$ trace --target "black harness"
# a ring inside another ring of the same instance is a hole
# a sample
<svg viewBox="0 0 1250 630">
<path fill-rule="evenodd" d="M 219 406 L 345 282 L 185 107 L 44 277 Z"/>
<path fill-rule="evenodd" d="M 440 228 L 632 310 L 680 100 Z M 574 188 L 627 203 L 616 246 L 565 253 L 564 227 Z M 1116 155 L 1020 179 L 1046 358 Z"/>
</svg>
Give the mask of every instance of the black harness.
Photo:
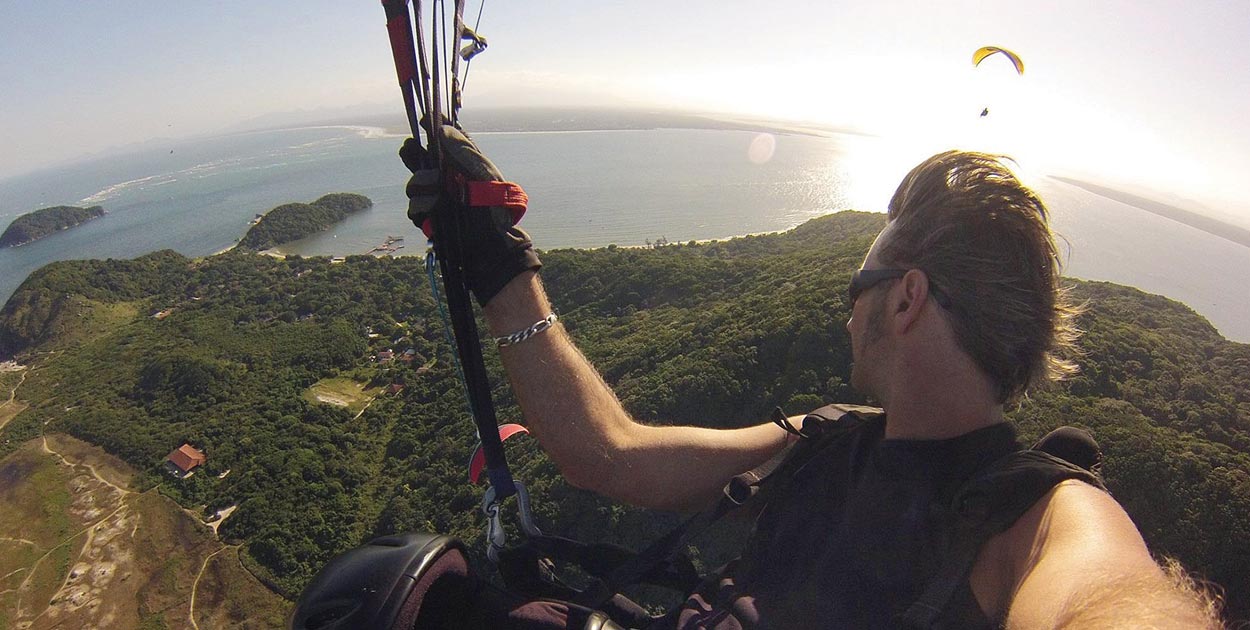
<svg viewBox="0 0 1250 630">
<path fill-rule="evenodd" d="M 527 598 L 563 600 L 588 609 L 601 608 L 625 586 L 646 583 L 689 594 L 702 581 L 689 558 L 681 551 L 695 537 L 727 514 L 768 504 L 818 453 L 837 446 L 867 423 L 884 423 L 884 413 L 877 408 L 830 404 L 807 415 L 797 431 L 801 439 L 760 466 L 731 479 L 715 507 L 694 516 L 639 553 L 603 543 L 590 544 L 550 535 L 529 536 L 524 544 L 502 551 L 498 567 L 509 590 Z M 960 586 L 966 583 L 980 548 L 992 537 L 1004 531 L 1060 482 L 1073 478 L 1105 489 L 1097 471 L 1098 447 L 1086 433 L 1065 426 L 1031 448 L 1004 456 L 961 485 L 950 506 L 957 516 L 954 532 L 939 569 L 925 585 L 922 595 L 893 621 L 896 628 L 935 628 Z M 439 535 L 386 536 L 336 558 L 316 576 L 301 598 L 292 617 L 292 627 L 359 627 L 354 622 L 369 619 L 372 627 L 388 627 L 385 620 L 414 619 L 421 607 L 448 608 L 427 590 L 443 576 L 428 574 L 448 552 L 462 553 L 460 543 Z M 579 591 L 558 578 L 557 566 L 576 565 L 592 578 L 591 586 Z M 451 574 L 451 581 L 468 580 L 463 570 Z M 1054 451 L 1081 462 L 1085 468 L 1054 455 Z M 595 618 L 604 628 L 617 627 L 601 616 Z M 332 621 L 324 626 L 302 624 L 309 620 Z M 773 420 L 784 424 L 785 416 L 778 408 Z"/>
</svg>

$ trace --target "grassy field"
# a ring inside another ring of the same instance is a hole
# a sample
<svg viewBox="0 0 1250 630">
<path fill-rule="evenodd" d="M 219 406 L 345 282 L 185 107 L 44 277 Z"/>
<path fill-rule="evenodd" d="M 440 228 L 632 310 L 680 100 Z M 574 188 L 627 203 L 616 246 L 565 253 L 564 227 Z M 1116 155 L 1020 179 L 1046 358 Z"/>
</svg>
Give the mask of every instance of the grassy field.
<svg viewBox="0 0 1250 630">
<path fill-rule="evenodd" d="M 16 398 L 16 390 L 26 377 L 26 370 L 19 371 L 0 371 L 0 428 L 2 428 L 28 406 Z"/>
<path fill-rule="evenodd" d="M 139 314 L 140 305 L 128 302 L 102 303 L 75 297 L 79 302 L 77 310 L 69 309 L 59 318 L 53 322 L 55 333 L 49 337 L 55 342 L 43 344 L 39 347 L 40 351 L 62 350 L 70 346 L 74 346 L 89 342 L 113 331 L 136 318 Z"/>
<path fill-rule="evenodd" d="M 0 371 L 0 430 L 28 408 L 28 404 L 19 399 L 18 390 L 19 385 L 29 390 L 23 398 L 30 400 L 48 400 L 53 396 L 57 383 L 40 383 L 37 374 L 40 368 L 48 359 L 74 347 L 92 342 L 136 320 L 140 312 L 140 305 L 136 303 L 122 302 L 106 304 L 75 296 L 71 305 L 50 321 L 41 337 L 43 341 L 35 345 L 25 360 L 30 368 L 17 371 Z"/>
<path fill-rule="evenodd" d="M 16 540 L 0 540 L 0 630 L 6 630 L 14 626 L 8 618 L 16 609 L 18 598 L 17 590 L 29 574 L 29 569 L 43 553 L 36 546 Z"/>
<path fill-rule="evenodd" d="M 69 509 L 71 499 L 67 475 L 57 460 L 44 453 L 38 440 L 28 443 L 11 456 L 0 462 L 0 537 L 29 540 L 36 547 L 45 551 L 65 540 L 72 530 Z"/>
<path fill-rule="evenodd" d="M 366 388 L 366 384 L 344 378 L 330 378 L 319 381 L 308 388 L 304 393 L 304 398 L 309 401 L 345 407 L 354 414 L 359 413 L 381 392 L 382 388 Z"/>
<path fill-rule="evenodd" d="M 154 489 L 139 493 L 129 486 L 136 473 L 99 449 L 61 434 L 32 440 L 0 462 L 0 630 L 28 625 L 30 629 L 76 627 L 166 628 L 280 627 L 291 604 L 266 589 L 238 563 L 237 548 L 223 545 L 209 528 Z"/>
<path fill-rule="evenodd" d="M 201 576 L 195 608 L 195 618 L 201 628 L 219 628 L 228 626 L 243 629 L 276 628 L 285 626 L 285 617 L 289 610 L 289 604 L 265 588 L 258 588 L 253 577 L 245 569 L 241 563 L 238 548 L 229 547 L 214 555 L 207 563 Z"/>
</svg>

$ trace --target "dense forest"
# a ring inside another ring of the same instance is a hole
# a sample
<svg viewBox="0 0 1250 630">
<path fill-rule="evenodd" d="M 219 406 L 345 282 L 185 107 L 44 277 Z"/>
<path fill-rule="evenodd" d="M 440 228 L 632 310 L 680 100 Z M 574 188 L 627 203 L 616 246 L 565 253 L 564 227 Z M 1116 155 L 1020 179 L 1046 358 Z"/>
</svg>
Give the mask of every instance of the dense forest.
<svg viewBox="0 0 1250 630">
<path fill-rule="evenodd" d="M 331 556 L 379 534 L 415 530 L 450 532 L 482 551 L 481 489 L 469 485 L 464 465 L 476 439 L 420 258 L 279 258 L 233 252 L 195 261 L 166 250 L 128 261 L 55 262 L 31 275 L 0 312 L 0 358 L 13 357 L 32 368 L 17 396 L 30 407 L 0 431 L 0 457 L 43 431 L 64 431 L 101 446 L 145 471 L 147 484 L 208 515 L 228 505 L 240 506 L 219 531 L 243 544 L 249 568 L 279 592 L 292 597 Z M 797 414 L 830 401 L 865 402 L 849 386 L 850 354 L 845 286 L 884 220 L 883 215 L 847 212 L 816 219 L 786 233 L 644 249 L 555 250 L 544 252 L 544 277 L 565 326 L 636 417 L 646 422 L 736 426 L 761 422 L 775 405 Z M 1191 570 L 1225 588 L 1231 617 L 1250 618 L 1250 345 L 1227 342 L 1208 322 L 1180 303 L 1122 286 L 1072 280 L 1072 294 L 1085 303 L 1082 373 L 1066 384 L 1032 395 L 1010 414 L 1027 442 L 1064 423 L 1089 428 L 1105 448 L 1105 479 L 1158 555 L 1178 558 Z M 515 473 L 535 495 L 538 524 L 549 532 L 640 547 L 671 526 L 678 517 L 621 506 L 567 486 L 532 440 L 518 437 L 508 443 Z M 306 393 L 330 378 L 353 381 L 378 394 L 361 410 L 319 402 Z M 159 472 L 164 456 L 185 441 L 203 449 L 209 458 L 202 473 L 180 481 Z M 708 567 L 730 554 L 744 528 L 728 526 L 703 537 L 695 554 Z M 503 421 L 520 421 L 494 352 L 486 353 Z"/>
<path fill-rule="evenodd" d="M 43 238 L 58 231 L 76 226 L 89 220 L 102 216 L 106 213 L 102 207 L 97 205 L 88 207 L 62 206 L 49 207 L 18 216 L 6 229 L 0 237 L 0 247 L 19 246 Z"/>
<path fill-rule="evenodd" d="M 303 238 L 324 230 L 352 214 L 372 207 L 372 201 L 363 195 L 348 193 L 330 193 L 310 203 L 289 203 L 275 207 L 258 219 L 237 245 L 240 250 L 260 251 Z"/>
</svg>

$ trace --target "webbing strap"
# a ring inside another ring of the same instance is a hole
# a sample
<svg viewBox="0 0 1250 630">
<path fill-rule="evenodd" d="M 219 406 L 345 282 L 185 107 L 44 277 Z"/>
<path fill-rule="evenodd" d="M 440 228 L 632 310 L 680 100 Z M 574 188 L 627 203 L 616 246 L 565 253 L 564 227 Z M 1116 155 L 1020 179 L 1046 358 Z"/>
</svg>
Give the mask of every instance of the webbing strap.
<svg viewBox="0 0 1250 630">
<path fill-rule="evenodd" d="M 993 464 L 984 472 L 965 483 L 956 495 L 952 507 L 959 515 L 946 558 L 921 595 L 897 620 L 898 627 L 912 629 L 931 628 L 950 604 L 957 589 L 968 579 L 980 550 L 990 538 L 1008 529 L 1039 500 L 1061 482 L 1071 479 L 1078 479 L 1101 489 L 1105 489 L 1097 475 L 1059 458 L 1038 450 L 1024 450 L 1006 455 Z"/>
<path fill-rule="evenodd" d="M 405 2 L 383 1 L 387 17 L 387 28 L 389 37 L 392 44 L 392 51 L 398 79 L 401 84 L 405 84 L 413 80 L 417 72 L 415 57 L 415 51 L 409 13 Z"/>
<path fill-rule="evenodd" d="M 463 238 L 465 210 L 455 203 L 443 203 L 436 206 L 433 224 L 446 291 L 446 296 L 458 350 L 462 362 L 474 420 L 481 443 L 488 477 L 499 501 L 515 494 L 516 490 L 498 432 L 498 425 L 476 324 L 462 266 L 466 255 Z"/>
<path fill-rule="evenodd" d="M 939 569 L 938 573 L 931 579 L 921 597 L 904 612 L 900 620 L 900 627 L 908 629 L 928 629 L 933 625 L 950 603 L 957 589 L 969 576 L 981 548 L 985 542 L 997 532 L 990 528 L 966 522 L 960 522 L 956 527 L 953 534 L 953 543 L 946 560 Z"/>
<path fill-rule="evenodd" d="M 880 414 L 880 409 L 861 407 L 847 407 L 831 405 L 814 411 L 805 417 L 803 436 L 808 438 L 784 448 L 759 467 L 733 477 L 723 490 L 722 496 L 714 507 L 692 517 L 613 570 L 607 577 L 575 598 L 574 603 L 594 609 L 612 597 L 621 586 L 638 583 L 641 577 L 665 562 L 694 538 L 726 515 L 749 503 L 763 501 L 781 486 L 769 482 L 780 477 L 784 481 L 787 476 L 779 473 L 798 469 L 807 463 L 821 447 L 831 443 L 861 424 L 861 412 Z"/>
<path fill-rule="evenodd" d="M 488 207 L 501 206 L 505 208 L 511 213 L 514 224 L 520 221 L 526 210 L 528 202 L 528 196 L 520 185 L 512 182 L 492 181 L 467 181 L 465 185 L 465 192 L 466 202 L 469 207 Z"/>
<path fill-rule="evenodd" d="M 414 138 L 419 136 L 419 125 L 418 106 L 421 111 L 425 110 L 425 100 L 421 93 L 417 92 L 415 101 L 416 84 L 414 80 L 418 71 L 410 17 L 407 0 L 382 0 L 387 22 L 386 24 L 398 80 L 401 88 L 410 129 Z"/>
</svg>

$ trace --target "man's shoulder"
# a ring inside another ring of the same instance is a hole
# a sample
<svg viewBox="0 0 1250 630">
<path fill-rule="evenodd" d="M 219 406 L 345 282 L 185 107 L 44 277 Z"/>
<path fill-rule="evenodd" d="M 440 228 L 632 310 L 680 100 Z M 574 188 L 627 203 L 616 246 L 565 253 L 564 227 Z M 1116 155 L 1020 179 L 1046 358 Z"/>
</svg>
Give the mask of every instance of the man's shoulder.
<svg viewBox="0 0 1250 630">
<path fill-rule="evenodd" d="M 1120 504 L 1106 491 L 1079 479 L 1068 479 L 1057 484 L 1031 507 L 1000 537 L 1006 546 L 1001 548 L 1013 557 L 1014 573 L 1023 578 L 1043 560 L 1048 553 L 1061 553 L 1071 548 L 1082 548 L 1087 552 L 1114 557 L 1127 552 L 1129 559 L 1140 554 L 1149 560 L 1149 554 L 1138 530 Z"/>
<path fill-rule="evenodd" d="M 1056 545 L 1073 544 L 1095 540 L 1107 540 L 1131 543 L 1144 552 L 1145 546 L 1140 534 L 1124 509 L 1107 491 L 1078 479 L 1068 479 L 1057 484 L 1023 515 L 1019 522 L 1013 527 L 1022 538 L 1030 539 L 1032 544 Z"/>
<path fill-rule="evenodd" d="M 1007 628 L 1062 627 L 1106 627 L 1110 621 L 1116 627 L 1199 628 L 1222 628 L 1214 600 L 1194 587 L 1177 564 L 1165 571 L 1156 564 L 1135 526 L 1123 508 L 1105 491 L 1074 480 L 1059 485 L 1022 519 L 1013 535 L 1013 554 L 1019 567 L 1009 601 Z"/>
<path fill-rule="evenodd" d="M 1144 574 L 1156 574 L 1158 570 L 1138 530 L 1126 512 L 1106 491 L 1079 480 L 1066 480 L 1056 485 L 995 541 L 992 547 L 998 557 L 998 569 L 1011 576 L 1009 592 L 1002 593 L 1011 604 L 1013 616 L 1026 615 L 1036 606 L 1039 613 L 1058 602 L 1065 601 L 1076 593 L 1095 587 L 1099 581 Z"/>
</svg>

